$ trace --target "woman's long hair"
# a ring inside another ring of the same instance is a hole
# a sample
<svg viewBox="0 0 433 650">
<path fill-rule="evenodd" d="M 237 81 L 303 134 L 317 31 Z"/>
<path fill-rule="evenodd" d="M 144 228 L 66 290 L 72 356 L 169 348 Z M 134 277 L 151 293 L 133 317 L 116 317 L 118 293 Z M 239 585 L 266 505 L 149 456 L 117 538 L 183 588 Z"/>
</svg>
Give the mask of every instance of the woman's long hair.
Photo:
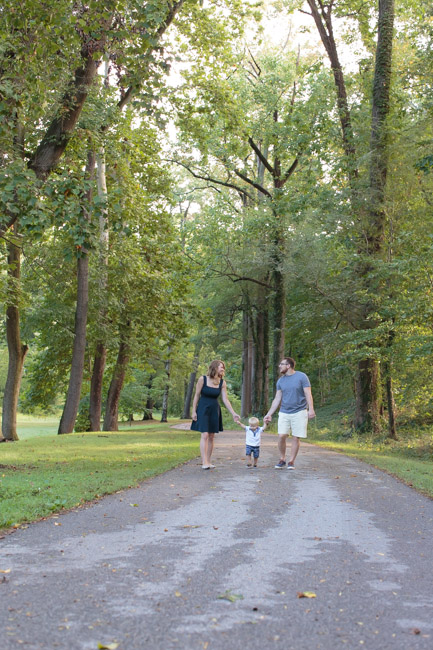
<svg viewBox="0 0 433 650">
<path fill-rule="evenodd" d="M 210 364 L 208 368 L 208 375 L 210 378 L 214 378 L 218 373 L 218 367 L 221 363 L 223 365 L 225 370 L 225 365 L 223 361 L 219 360 L 213 360 Z"/>
</svg>

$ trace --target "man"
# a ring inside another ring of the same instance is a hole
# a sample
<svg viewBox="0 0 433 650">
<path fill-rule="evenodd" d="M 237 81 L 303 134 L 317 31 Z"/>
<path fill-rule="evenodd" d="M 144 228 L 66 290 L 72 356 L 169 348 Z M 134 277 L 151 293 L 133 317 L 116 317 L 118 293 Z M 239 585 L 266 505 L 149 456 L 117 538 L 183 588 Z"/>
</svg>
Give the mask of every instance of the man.
<svg viewBox="0 0 433 650">
<path fill-rule="evenodd" d="M 281 403 L 278 422 L 278 447 L 280 455 L 280 460 L 275 466 L 276 470 L 286 468 L 286 449 L 287 436 L 291 433 L 292 441 L 290 458 L 286 469 L 294 470 L 294 463 L 300 447 L 300 438 L 306 438 L 308 420 L 314 418 L 315 414 L 310 382 L 306 374 L 295 370 L 295 360 L 290 357 L 284 357 L 279 365 L 281 376 L 277 382 L 277 389 L 274 399 L 268 412 L 264 418 L 264 422 L 268 424 L 272 419 L 272 415 Z"/>
</svg>

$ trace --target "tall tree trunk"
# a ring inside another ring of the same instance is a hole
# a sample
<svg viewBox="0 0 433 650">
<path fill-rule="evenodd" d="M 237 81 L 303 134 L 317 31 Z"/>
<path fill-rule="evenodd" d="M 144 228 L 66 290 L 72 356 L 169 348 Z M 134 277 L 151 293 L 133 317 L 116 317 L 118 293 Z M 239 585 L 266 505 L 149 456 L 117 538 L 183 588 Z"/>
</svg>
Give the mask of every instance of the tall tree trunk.
<svg viewBox="0 0 433 650">
<path fill-rule="evenodd" d="M 250 327 L 250 319 L 248 305 L 243 312 L 243 325 L 242 330 L 243 342 L 242 365 L 242 382 L 241 405 L 241 417 L 247 417 L 251 412 L 251 347 L 250 340 L 251 336 Z"/>
<path fill-rule="evenodd" d="M 89 406 L 89 418 L 92 431 L 100 431 L 101 421 L 103 378 L 104 373 L 107 353 L 106 345 L 104 339 L 101 337 L 96 346 L 92 375 L 91 380 Z M 107 292 L 108 282 L 108 225 L 107 208 L 100 213 L 99 224 L 99 293 L 101 304 L 98 317 L 100 325 L 99 330 L 101 334 L 105 331 L 104 324 L 106 318 L 105 297 Z M 106 202 L 107 198 L 106 169 L 105 160 L 105 152 L 103 147 L 101 147 L 97 156 L 97 178 L 98 196 Z M 108 75 L 108 69 L 106 66 L 106 78 Z"/>
<path fill-rule="evenodd" d="M 2 425 L 2 435 L 4 440 L 18 440 L 16 426 L 18 401 L 25 357 L 29 347 L 22 344 L 20 333 L 20 319 L 19 302 L 21 255 L 20 247 L 12 240 L 8 244 L 8 301 L 6 309 L 6 334 L 8 350 L 8 371 L 3 400 Z M 17 233 L 16 224 L 13 231 L 14 240 Z"/>
<path fill-rule="evenodd" d="M 99 341 L 97 344 L 94 359 L 90 389 L 89 409 L 90 431 L 100 431 L 101 427 L 102 398 L 103 378 L 105 367 L 107 352 L 106 348 L 103 342 Z"/>
<path fill-rule="evenodd" d="M 272 354 L 272 373 L 273 383 L 276 382 L 279 376 L 279 363 L 285 352 L 285 325 L 286 309 L 284 285 L 284 278 L 280 268 L 280 255 L 274 261 L 274 268 L 272 274 L 272 281 L 273 289 L 271 315 L 272 315 L 272 335 L 273 339 Z"/>
<path fill-rule="evenodd" d="M 257 308 L 257 312 L 254 325 L 254 336 L 255 348 L 254 365 L 255 369 L 254 376 L 255 379 L 252 391 L 252 410 L 253 414 L 258 416 L 266 412 L 269 394 L 269 378 L 268 374 L 269 362 L 269 331 L 268 302 L 267 298 L 262 287 L 256 300 Z"/>
<path fill-rule="evenodd" d="M 356 380 L 356 397 L 354 423 L 355 429 L 361 433 L 368 431 L 372 431 L 377 434 L 380 430 L 380 413 L 381 403 L 379 366 L 376 360 L 372 359 L 365 359 L 358 362 L 358 370 Z"/>
<path fill-rule="evenodd" d="M 125 326 L 121 329 L 119 346 L 117 359 L 110 384 L 106 402 L 105 413 L 103 425 L 103 431 L 118 431 L 118 413 L 119 401 L 130 357 L 130 342 L 129 340 L 131 323 L 128 321 Z"/>
<path fill-rule="evenodd" d="M 12 226 L 12 236 L 8 242 L 7 298 L 6 307 L 6 337 L 8 349 L 8 370 L 3 399 L 2 420 L 2 436 L 0 440 L 18 440 L 16 425 L 19 396 L 25 357 L 29 347 L 22 344 L 20 329 L 20 307 L 19 303 L 21 276 L 21 250 L 17 242 L 18 232 L 18 225 Z M 13 138 L 13 145 L 18 157 L 23 159 L 25 154 L 25 135 L 24 128 L 19 119 L 17 104 L 13 103 L 11 107 L 12 111 L 11 117 L 15 126 Z M 13 223 L 14 217 L 9 222 Z"/>
<path fill-rule="evenodd" d="M 386 120 L 389 113 L 394 13 L 394 0 L 379 0 L 379 12 L 378 35 L 373 86 L 371 135 L 370 182 L 370 192 L 368 214 L 368 221 L 365 228 L 367 248 L 365 252 L 366 264 L 363 273 L 366 288 L 370 295 L 377 289 L 370 286 L 370 271 L 368 257 L 376 256 L 382 253 L 385 228 L 385 194 L 388 163 L 388 139 Z M 357 400 L 355 420 L 360 430 L 371 428 L 375 432 L 380 431 L 380 385 L 378 381 L 379 368 L 377 359 L 369 359 L 360 363 L 358 369 L 360 377 L 370 372 L 370 377 L 360 381 L 361 385 L 370 385 L 370 393 L 362 391 Z M 366 322 L 370 314 L 366 313 Z M 367 328 L 372 325 L 368 321 Z"/>
<path fill-rule="evenodd" d="M 83 247 L 81 251 L 81 255 L 77 260 L 77 299 L 75 319 L 74 338 L 71 367 L 67 396 L 59 426 L 58 433 L 64 434 L 73 432 L 79 406 L 83 378 L 86 344 L 86 336 L 89 290 L 88 282 L 89 268 L 89 262 L 88 251 Z M 86 175 L 89 180 L 93 180 L 96 157 L 94 151 L 89 151 L 88 156 Z M 84 218 L 88 219 L 88 208 L 92 199 L 92 190 L 90 187 L 85 197 L 86 203 L 83 207 Z"/>
<path fill-rule="evenodd" d="M 153 415 L 154 401 L 150 394 L 152 387 L 153 380 L 155 376 L 151 375 L 149 378 L 147 385 L 148 392 L 148 396 L 147 396 L 145 409 L 143 415 L 143 420 L 153 420 Z"/>
<path fill-rule="evenodd" d="M 202 341 L 200 340 L 195 343 L 194 356 L 192 366 L 192 370 L 190 374 L 185 396 L 184 405 L 182 416 L 182 419 L 191 419 L 191 405 L 193 393 L 194 388 L 199 364 L 199 358 L 200 350 L 202 345 Z"/>
<path fill-rule="evenodd" d="M 165 363 L 166 382 L 164 388 L 162 404 L 161 422 L 167 422 L 168 414 L 168 400 L 170 384 L 171 364 L 170 353 L 171 355 L 171 350 L 169 347 L 168 353 L 168 357 Z"/>
<path fill-rule="evenodd" d="M 379 254 L 382 248 L 384 235 L 384 216 L 383 201 L 386 182 L 387 160 L 387 149 L 385 123 L 389 110 L 389 90 L 390 84 L 394 13 L 394 0 L 379 0 L 379 25 L 373 88 L 371 136 L 370 189 L 371 199 L 362 239 L 367 242 L 367 249 L 359 252 L 366 257 Z M 338 56 L 332 25 L 332 4 L 324 4 L 318 0 L 307 0 L 314 20 L 330 61 L 334 76 L 344 149 L 348 165 L 348 171 L 353 215 L 364 217 L 364 210 L 360 205 L 357 195 L 355 182 L 358 177 L 358 171 L 356 167 L 356 151 L 343 71 Z M 378 381 L 379 369 L 377 360 L 370 358 L 359 360 L 355 384 L 356 396 L 355 428 L 364 432 L 370 427 L 376 432 L 380 427 L 380 385 Z M 359 274 L 365 285 L 368 292 L 370 266 L 367 261 L 360 268 Z M 368 328 L 372 326 L 369 316 L 369 308 L 366 304 L 364 324 L 360 328 Z"/>
<path fill-rule="evenodd" d="M 392 328 L 388 333 L 387 346 L 387 357 L 383 363 L 383 372 L 385 379 L 385 387 L 387 404 L 388 426 L 388 436 L 390 439 L 397 440 L 396 410 L 394 397 L 393 382 L 393 372 L 392 351 L 392 347 L 395 336 L 395 332 Z"/>
<path fill-rule="evenodd" d="M 269 394 L 270 394 L 269 383 L 269 318 L 267 306 L 269 301 L 266 297 L 266 307 L 263 313 L 263 373 L 262 382 L 261 399 L 259 405 L 258 412 L 261 414 L 265 414 L 269 409 L 270 403 Z"/>
</svg>

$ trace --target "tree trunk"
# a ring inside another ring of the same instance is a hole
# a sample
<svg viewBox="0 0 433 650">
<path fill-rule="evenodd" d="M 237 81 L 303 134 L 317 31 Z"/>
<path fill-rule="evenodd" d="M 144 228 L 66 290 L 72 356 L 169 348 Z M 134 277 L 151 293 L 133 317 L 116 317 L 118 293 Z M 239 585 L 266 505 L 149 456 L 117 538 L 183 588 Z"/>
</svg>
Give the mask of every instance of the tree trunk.
<svg viewBox="0 0 433 650">
<path fill-rule="evenodd" d="M 356 150 L 353 135 L 353 131 L 343 70 L 339 58 L 333 31 L 332 16 L 332 4 L 328 5 L 324 5 L 316 0 L 307 0 L 310 7 L 312 16 L 316 24 L 320 37 L 328 55 L 334 78 L 334 83 L 337 94 L 337 104 L 340 123 L 342 132 L 343 146 L 348 166 L 348 173 L 349 181 L 352 192 L 356 189 L 354 185 L 354 181 L 358 176 L 358 170 L 356 166 Z"/>
<path fill-rule="evenodd" d="M 150 397 L 148 397 L 146 403 L 145 412 L 144 410 L 143 417 L 143 421 L 149 420 L 153 420 L 153 416 L 154 400 Z"/>
<path fill-rule="evenodd" d="M 369 285 L 370 264 L 367 257 L 379 254 L 383 247 L 385 216 L 383 201 L 385 192 L 387 165 L 387 149 L 385 121 L 389 111 L 389 90 L 390 86 L 394 12 L 394 0 L 379 0 L 379 24 L 373 87 L 371 135 L 370 188 L 370 203 L 365 215 L 365 210 L 360 205 L 354 182 L 358 177 L 358 171 L 356 167 L 356 151 L 343 71 L 340 64 L 333 32 L 332 19 L 332 4 L 325 5 L 315 0 L 308 0 L 311 12 L 330 61 L 334 76 L 344 149 L 348 164 L 349 181 L 352 192 L 351 196 L 352 210 L 357 219 L 366 215 L 364 227 L 365 232 L 361 233 L 361 241 L 366 243 L 366 249 L 361 245 L 360 255 L 365 255 L 366 261 L 360 267 L 358 274 L 363 281 L 368 295 L 372 289 Z M 354 424 L 359 431 L 364 431 L 371 427 L 374 432 L 380 429 L 380 388 L 378 380 L 379 371 L 378 362 L 374 359 L 367 358 L 358 363 L 356 385 L 356 410 Z M 360 329 L 373 326 L 369 316 L 371 310 L 367 303 L 364 310 L 365 319 Z"/>
<path fill-rule="evenodd" d="M 391 371 L 392 365 L 389 361 L 384 364 L 385 368 L 386 377 L 385 384 L 387 401 L 388 421 L 388 438 L 395 440 L 398 440 L 397 433 L 396 421 L 395 412 L 395 405 L 393 388 L 392 369 Z"/>
<path fill-rule="evenodd" d="M 92 431 L 100 431 L 101 421 L 103 378 L 105 367 L 107 352 L 105 342 L 102 338 L 97 342 L 90 388 L 89 411 L 89 418 Z M 104 323 L 106 318 L 105 297 L 108 285 L 108 275 L 107 271 L 108 263 L 108 225 L 107 208 L 100 213 L 99 224 L 99 293 L 102 304 L 99 309 L 98 317 L 100 326 L 99 331 L 104 333 Z M 96 160 L 97 166 L 97 177 L 98 197 L 106 201 L 107 195 L 105 155 L 104 148 L 101 146 Z M 106 78 L 108 74 L 108 70 L 106 66 Z"/>
<path fill-rule="evenodd" d="M 264 412 L 266 386 L 268 377 L 268 357 L 269 349 L 265 348 L 266 332 L 266 328 L 268 324 L 267 314 L 259 307 L 255 322 L 256 334 L 256 351 L 254 361 L 255 367 L 255 371 L 254 375 L 255 379 L 252 394 L 252 410 L 253 414 L 259 416 Z"/>
<path fill-rule="evenodd" d="M 88 53 L 83 52 L 83 65 L 75 71 L 74 78 L 70 88 L 65 94 L 60 103 L 62 108 L 58 115 L 53 119 L 30 161 L 29 166 L 40 180 L 45 180 L 52 170 L 56 166 L 66 147 L 80 115 L 89 91 L 99 66 L 99 61 L 93 58 L 93 52 Z"/>
<path fill-rule="evenodd" d="M 86 333 L 88 302 L 88 265 L 89 263 L 87 251 L 77 261 L 77 301 L 75 318 L 74 337 L 71 368 L 67 395 L 63 411 L 58 430 L 58 434 L 64 434 L 73 432 L 78 411 L 81 393 L 84 366 L 86 343 Z"/>
<path fill-rule="evenodd" d="M 283 274 L 279 269 L 279 256 L 274 261 L 274 267 L 272 277 L 273 290 L 271 316 L 272 314 L 272 335 L 273 339 L 272 358 L 272 374 L 274 385 L 279 376 L 279 361 L 284 357 L 285 351 L 285 324 L 286 308 L 285 303 L 284 280 Z"/>
<path fill-rule="evenodd" d="M 261 395 L 258 412 L 261 414 L 265 414 L 269 409 L 270 404 L 269 393 L 269 322 L 269 318 L 267 306 L 269 301 L 266 296 L 266 306 L 263 315 L 263 371 Z"/>
<path fill-rule="evenodd" d="M 105 345 L 101 342 L 99 342 L 96 347 L 94 362 L 91 380 L 89 406 L 90 431 L 100 431 L 101 427 L 102 396 L 103 378 L 105 367 L 107 352 Z"/>
<path fill-rule="evenodd" d="M 397 440 L 396 411 L 393 386 L 393 372 L 392 351 L 392 347 L 395 336 L 395 332 L 393 329 L 388 332 L 387 347 L 387 357 L 383 364 L 385 380 L 385 387 L 387 403 L 388 425 L 388 436 L 390 439 Z"/>
<path fill-rule="evenodd" d="M 379 0 L 379 30 L 377 43 L 373 90 L 371 136 L 370 191 L 368 222 L 366 227 L 367 237 L 366 256 L 376 256 L 382 252 L 385 228 L 385 209 L 384 205 L 388 159 L 388 150 L 386 121 L 389 111 L 389 98 L 391 74 L 394 10 L 394 0 Z M 361 386 L 370 386 L 370 394 L 362 391 L 359 404 L 364 410 L 364 414 L 358 413 L 361 431 L 366 429 L 365 425 L 370 418 L 370 426 L 374 433 L 380 432 L 380 412 L 381 402 L 378 361 L 373 358 L 360 363 L 359 372 L 362 377 Z M 365 271 L 365 284 L 369 295 L 378 290 L 370 285 L 368 262 Z M 368 311 L 367 307 L 367 326 L 371 326 Z"/>
<path fill-rule="evenodd" d="M 251 335 L 250 330 L 250 320 L 248 308 L 244 308 L 243 315 L 243 327 L 242 331 L 243 339 L 242 368 L 242 382 L 241 405 L 241 417 L 247 417 L 251 412 L 251 348 L 250 339 Z"/>
<path fill-rule="evenodd" d="M 152 383 L 155 375 L 151 375 L 149 378 L 147 385 L 147 388 L 149 392 L 147 397 L 146 404 L 143 416 L 143 420 L 153 420 L 153 415 L 154 401 L 150 394 L 150 392 L 152 388 Z"/>
<path fill-rule="evenodd" d="M 192 366 L 192 371 L 190 374 L 185 396 L 184 405 L 182 416 L 182 419 L 191 419 L 191 404 L 199 363 L 199 355 L 202 343 L 201 340 L 195 344 L 194 356 Z"/>
<path fill-rule="evenodd" d="M 114 370 L 107 397 L 103 427 L 103 431 L 118 431 L 118 409 L 120 396 L 123 386 L 130 355 L 130 346 L 129 342 L 130 328 L 130 322 L 128 322 L 121 332 L 118 354 Z"/>
<path fill-rule="evenodd" d="M 89 294 L 88 279 L 89 264 L 88 251 L 83 247 L 81 251 L 81 255 L 77 260 L 77 300 L 75 320 L 74 338 L 71 368 L 67 396 L 59 426 L 58 434 L 72 433 L 74 428 L 79 406 L 83 376 L 86 345 L 86 332 Z M 96 157 L 94 151 L 89 151 L 86 176 L 91 180 L 94 174 Z M 83 213 L 88 220 L 88 207 L 92 199 L 92 192 L 90 188 L 86 195 L 86 205 L 83 205 Z"/>
<path fill-rule="evenodd" d="M 167 422 L 168 408 L 168 400 L 170 381 L 171 365 L 171 361 L 170 357 L 165 361 L 166 382 L 163 395 L 162 405 L 161 422 Z M 169 356 L 171 354 L 171 350 L 169 348 L 168 352 Z"/>
<path fill-rule="evenodd" d="M 20 284 L 21 250 L 12 240 L 8 244 L 8 302 L 6 310 L 6 333 L 8 349 L 8 371 L 3 400 L 2 425 L 2 435 L 5 440 L 18 440 L 16 425 L 18 402 L 25 357 L 29 346 L 21 344 L 20 327 L 19 294 Z M 18 230 L 14 227 L 14 237 Z"/>
<path fill-rule="evenodd" d="M 358 370 L 356 380 L 356 398 L 354 424 L 355 429 L 361 433 L 368 431 L 372 431 L 377 434 L 380 430 L 380 408 L 381 402 L 379 372 L 379 366 L 376 360 L 372 359 L 365 359 L 358 362 Z"/>
<path fill-rule="evenodd" d="M 385 211 L 384 206 L 387 171 L 388 167 L 388 134 L 386 126 L 386 120 L 389 113 L 393 34 L 394 12 L 394 0 L 379 0 L 379 11 L 378 36 L 373 87 L 372 118 L 370 146 L 371 150 L 370 165 L 370 201 L 368 239 L 371 255 L 382 249 L 385 223 Z"/>
</svg>

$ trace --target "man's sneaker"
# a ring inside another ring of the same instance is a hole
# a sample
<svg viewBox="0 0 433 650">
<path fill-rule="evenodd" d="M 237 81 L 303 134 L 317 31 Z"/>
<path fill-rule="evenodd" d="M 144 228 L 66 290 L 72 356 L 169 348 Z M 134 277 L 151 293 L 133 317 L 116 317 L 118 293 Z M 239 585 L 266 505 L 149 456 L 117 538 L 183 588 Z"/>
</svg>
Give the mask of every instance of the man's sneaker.
<svg viewBox="0 0 433 650">
<path fill-rule="evenodd" d="M 275 469 L 281 469 L 285 467 L 286 467 L 286 462 L 282 460 L 281 460 L 275 465 Z"/>
<path fill-rule="evenodd" d="M 287 464 L 287 468 L 288 470 L 292 470 L 296 469 L 294 467 L 294 463 L 292 462 L 288 462 Z"/>
</svg>

